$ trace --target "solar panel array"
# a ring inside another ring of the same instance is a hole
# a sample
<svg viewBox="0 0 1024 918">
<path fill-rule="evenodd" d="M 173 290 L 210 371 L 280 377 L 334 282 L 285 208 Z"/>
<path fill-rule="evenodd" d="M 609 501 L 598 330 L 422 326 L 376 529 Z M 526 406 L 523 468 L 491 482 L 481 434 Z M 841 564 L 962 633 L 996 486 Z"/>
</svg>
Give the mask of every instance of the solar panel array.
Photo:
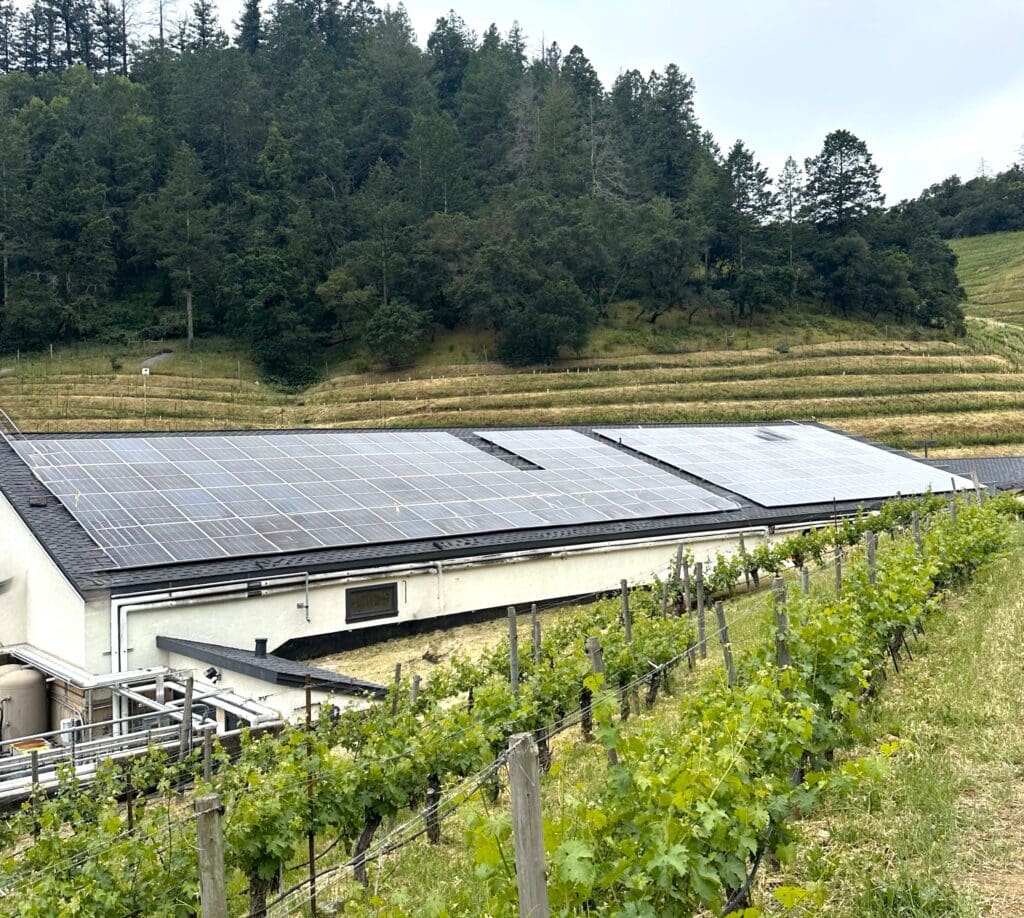
<svg viewBox="0 0 1024 918">
<path fill-rule="evenodd" d="M 841 501 L 859 501 L 953 489 L 949 473 L 819 427 L 787 424 L 756 427 L 611 428 L 595 430 L 600 435 L 768 507 Z M 957 478 L 957 488 L 971 488 L 970 480 Z"/>
<path fill-rule="evenodd" d="M 514 440 L 540 458 L 541 470 L 522 470 L 448 432 L 330 432 L 210 436 L 164 435 L 87 438 L 27 438 L 11 443 L 36 476 L 67 508 L 118 568 L 498 531 L 711 511 L 736 506 L 677 477 L 573 431 L 547 432 L 534 443 L 527 432 L 516 432 Z"/>
</svg>

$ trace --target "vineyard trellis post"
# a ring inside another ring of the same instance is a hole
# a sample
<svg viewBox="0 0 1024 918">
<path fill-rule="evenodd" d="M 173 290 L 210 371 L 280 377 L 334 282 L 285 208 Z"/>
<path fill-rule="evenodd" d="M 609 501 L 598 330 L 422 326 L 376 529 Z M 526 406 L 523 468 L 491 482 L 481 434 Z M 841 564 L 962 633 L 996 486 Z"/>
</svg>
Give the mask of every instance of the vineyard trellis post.
<svg viewBox="0 0 1024 918">
<path fill-rule="evenodd" d="M 596 675 L 604 676 L 605 670 L 603 655 L 603 651 L 601 647 L 599 638 L 595 636 L 587 637 L 586 646 L 587 653 L 590 659 L 592 672 Z M 613 748 L 608 748 L 608 757 L 609 765 L 614 767 L 618 762 L 617 751 Z M 592 729 L 592 705 L 588 705 L 587 711 L 590 715 Z"/>
<path fill-rule="evenodd" d="M 912 514 L 911 519 L 912 532 L 915 544 L 916 552 L 919 557 L 923 554 L 923 544 L 921 528 L 920 515 L 916 509 Z"/>
<path fill-rule="evenodd" d="M 773 600 L 776 625 L 776 665 L 781 669 L 791 666 L 792 660 L 788 643 L 789 624 L 786 608 L 786 586 L 784 580 L 777 575 L 773 581 Z"/>
<path fill-rule="evenodd" d="M 682 564 L 683 603 L 687 616 L 690 616 L 692 610 L 691 597 L 691 584 L 689 559 L 684 556 Z"/>
<path fill-rule="evenodd" d="M 441 794 L 441 784 L 439 776 L 434 773 L 428 774 L 425 801 L 424 819 L 428 841 L 432 845 L 438 845 L 441 841 L 441 825 L 439 811 L 439 806 Z"/>
<path fill-rule="evenodd" d="M 394 718 L 397 714 L 399 699 L 399 694 L 401 679 L 402 665 L 400 661 L 395 664 L 394 677 L 394 688 L 391 707 L 391 714 Z"/>
<path fill-rule="evenodd" d="M 979 477 L 976 469 L 972 469 L 971 474 L 971 478 L 975 491 L 975 493 L 978 504 L 984 503 L 985 498 L 985 493 L 980 483 Z"/>
<path fill-rule="evenodd" d="M 410 688 L 410 707 L 415 708 L 418 698 L 422 678 L 419 674 L 415 674 L 412 678 Z"/>
<path fill-rule="evenodd" d="M 622 615 L 626 644 L 632 643 L 632 619 L 629 600 L 629 592 L 627 580 L 621 579 L 620 584 L 622 604 Z"/>
<path fill-rule="evenodd" d="M 750 576 L 748 559 L 745 544 L 744 534 L 740 532 L 738 541 L 739 553 L 743 567 L 745 591 L 748 593 L 750 592 Z"/>
<path fill-rule="evenodd" d="M 208 729 L 204 731 L 203 740 L 203 767 L 204 781 L 208 783 L 212 780 L 213 729 Z"/>
<path fill-rule="evenodd" d="M 317 918 L 316 851 L 316 833 L 313 827 L 315 819 L 315 778 L 313 766 L 312 679 L 311 674 L 307 672 L 304 680 L 305 702 L 306 753 L 308 774 L 307 779 L 307 796 L 309 827 L 307 833 L 309 884 L 310 888 L 309 901 L 312 918 Z"/>
<path fill-rule="evenodd" d="M 809 571 L 806 566 L 802 565 L 800 569 L 801 583 L 802 592 L 805 596 L 810 594 L 810 586 Z"/>
<path fill-rule="evenodd" d="M 515 606 L 508 606 L 509 643 L 509 674 L 511 690 L 514 695 L 519 695 L 519 662 L 517 616 Z"/>
<path fill-rule="evenodd" d="M 546 877 L 538 750 L 531 733 L 517 733 L 510 738 L 508 752 L 508 766 L 520 918 L 546 918 L 550 916 Z"/>
<path fill-rule="evenodd" d="M 535 602 L 531 606 L 531 620 L 533 653 L 533 660 L 535 664 L 539 664 L 541 660 L 541 649 L 542 645 L 541 624 L 538 615 L 537 606 Z"/>
<path fill-rule="evenodd" d="M 707 659 L 706 625 L 705 596 L 703 569 L 703 562 L 696 562 L 695 569 L 697 616 L 698 642 L 701 659 Z"/>
<path fill-rule="evenodd" d="M 869 530 L 865 535 L 866 550 L 869 581 L 872 586 L 876 586 L 877 574 L 877 559 L 876 555 L 877 543 L 877 533 Z"/>
<path fill-rule="evenodd" d="M 736 684 L 736 672 L 723 602 L 717 600 L 714 606 L 719 632 L 719 638 L 728 678 L 728 684 L 731 689 Z"/>
<path fill-rule="evenodd" d="M 185 681 L 185 690 L 181 724 L 179 736 L 179 758 L 184 759 L 189 750 L 192 728 L 192 706 L 194 683 L 194 676 L 189 676 Z"/>
<path fill-rule="evenodd" d="M 835 582 L 835 589 L 837 596 L 842 594 L 843 585 L 842 576 L 842 548 L 838 543 L 834 547 L 834 560 Z"/>
<path fill-rule="evenodd" d="M 39 810 L 39 794 L 40 790 L 39 781 L 39 754 L 38 750 L 31 750 L 31 804 L 33 815 L 32 833 L 34 838 L 38 838 L 40 833 Z"/>
<path fill-rule="evenodd" d="M 222 805 L 218 794 L 208 794 L 196 798 L 195 804 L 199 872 L 200 876 L 200 897 L 202 918 L 228 918 L 228 912 L 221 823 Z"/>
</svg>

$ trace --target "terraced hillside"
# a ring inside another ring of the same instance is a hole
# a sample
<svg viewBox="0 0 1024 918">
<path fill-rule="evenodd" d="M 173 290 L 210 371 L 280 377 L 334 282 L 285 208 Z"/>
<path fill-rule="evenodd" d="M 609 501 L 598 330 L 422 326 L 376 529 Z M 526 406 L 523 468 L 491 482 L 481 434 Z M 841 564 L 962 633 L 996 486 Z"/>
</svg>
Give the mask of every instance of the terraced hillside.
<svg viewBox="0 0 1024 918">
<path fill-rule="evenodd" d="M 1024 343 L 1000 328 L 984 327 L 964 342 L 859 340 L 743 350 L 715 350 L 683 354 L 593 358 L 542 370 L 516 372 L 488 363 L 443 368 L 427 367 L 399 378 L 372 374 L 339 374 L 297 395 L 261 385 L 243 357 L 210 341 L 193 354 L 175 353 L 154 364 L 148 377 L 140 375 L 141 352 L 113 360 L 104 350 L 0 363 L 0 404 L 24 430 L 178 429 L 331 426 L 453 426 L 515 424 L 740 421 L 771 419 L 817 419 L 896 446 L 914 448 L 927 439 L 947 453 L 958 448 L 1015 451 L 1024 440 L 1024 376 L 1017 373 Z"/>
<path fill-rule="evenodd" d="M 973 237 L 951 241 L 950 245 L 958 256 L 958 274 L 968 297 L 967 311 L 969 315 L 1024 326 L 1024 230 Z"/>
</svg>

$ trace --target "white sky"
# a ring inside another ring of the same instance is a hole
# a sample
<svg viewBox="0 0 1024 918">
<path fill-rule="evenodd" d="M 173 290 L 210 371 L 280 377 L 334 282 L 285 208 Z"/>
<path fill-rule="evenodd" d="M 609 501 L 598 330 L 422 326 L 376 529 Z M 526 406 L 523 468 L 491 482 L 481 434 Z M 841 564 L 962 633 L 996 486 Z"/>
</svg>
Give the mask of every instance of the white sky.
<svg viewBox="0 0 1024 918">
<path fill-rule="evenodd" d="M 608 86 L 621 70 L 633 68 L 646 72 L 674 61 L 696 81 L 698 118 L 725 148 L 740 136 L 776 174 L 790 153 L 800 160 L 816 152 L 828 130 L 845 127 L 865 140 L 882 170 L 883 186 L 890 203 L 918 194 L 924 187 L 953 173 L 973 177 L 983 157 L 991 169 L 1003 169 L 1015 160 L 1024 141 L 1024 2 L 1018 0 L 724 0 L 697 2 L 654 0 L 571 2 L 464 0 L 454 8 L 478 34 L 493 20 L 504 31 L 517 18 L 535 52 L 543 39 L 556 40 L 564 51 L 579 43 Z M 453 0 L 405 0 L 421 45 Z"/>
<path fill-rule="evenodd" d="M 607 88 L 620 71 L 635 68 L 645 73 L 674 61 L 696 81 L 698 118 L 725 149 L 739 136 L 776 175 L 790 153 L 800 161 L 816 152 L 829 129 L 847 128 L 865 140 L 882 170 L 882 181 L 889 203 L 918 194 L 923 188 L 956 172 L 966 179 L 977 174 L 983 158 L 992 172 L 1015 162 L 1024 140 L 1024 0 L 702 0 L 661 0 L 544 2 L 540 0 L 405 0 L 405 5 L 422 46 L 437 19 L 453 7 L 479 35 L 493 21 L 503 32 L 518 19 L 535 54 L 543 40 L 558 42 L 564 52 L 578 43 L 594 64 Z M 230 35 L 243 0 L 219 0 L 221 19 Z M 190 0 L 176 0 L 179 12 L 190 6 Z"/>
</svg>

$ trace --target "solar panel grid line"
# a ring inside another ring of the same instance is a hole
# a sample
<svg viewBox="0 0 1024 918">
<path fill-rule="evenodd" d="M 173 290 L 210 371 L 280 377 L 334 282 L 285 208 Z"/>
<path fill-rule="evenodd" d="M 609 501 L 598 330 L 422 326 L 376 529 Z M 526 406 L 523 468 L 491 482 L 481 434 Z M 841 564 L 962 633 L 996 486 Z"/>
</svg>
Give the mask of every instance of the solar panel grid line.
<svg viewBox="0 0 1024 918">
<path fill-rule="evenodd" d="M 697 513 L 736 507 L 704 491 L 700 500 L 693 485 L 674 479 L 651 489 L 651 467 L 620 455 L 571 430 L 530 438 L 542 446 L 552 471 L 523 470 L 448 433 L 282 434 L 32 440 L 18 452 L 79 520 L 101 548 L 120 566 L 220 557 L 238 551 L 270 552 L 520 528 L 580 524 L 644 514 Z M 81 506 L 85 495 L 98 498 L 95 504 Z"/>
<path fill-rule="evenodd" d="M 821 427 L 791 424 L 759 427 L 597 428 L 595 434 L 745 497 L 765 507 L 849 501 L 883 499 L 899 493 L 908 494 L 950 490 L 948 476 L 927 465 Z"/>
</svg>

